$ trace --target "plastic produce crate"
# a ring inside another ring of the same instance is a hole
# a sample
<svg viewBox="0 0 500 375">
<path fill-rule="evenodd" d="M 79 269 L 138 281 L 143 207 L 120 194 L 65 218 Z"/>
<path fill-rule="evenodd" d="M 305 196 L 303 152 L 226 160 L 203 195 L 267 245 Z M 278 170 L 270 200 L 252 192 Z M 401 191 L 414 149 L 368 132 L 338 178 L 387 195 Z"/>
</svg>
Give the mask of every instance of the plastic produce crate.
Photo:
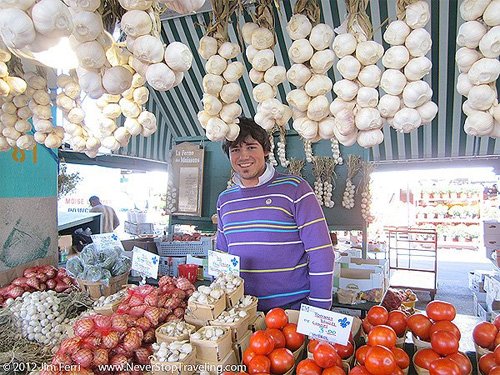
<svg viewBox="0 0 500 375">
<path fill-rule="evenodd" d="M 213 246 L 213 241 L 212 237 L 201 237 L 201 241 L 177 241 L 165 242 L 155 241 L 157 248 L 159 257 L 174 256 L 185 256 L 189 255 L 198 256 L 208 256 L 208 250 L 212 250 Z"/>
</svg>

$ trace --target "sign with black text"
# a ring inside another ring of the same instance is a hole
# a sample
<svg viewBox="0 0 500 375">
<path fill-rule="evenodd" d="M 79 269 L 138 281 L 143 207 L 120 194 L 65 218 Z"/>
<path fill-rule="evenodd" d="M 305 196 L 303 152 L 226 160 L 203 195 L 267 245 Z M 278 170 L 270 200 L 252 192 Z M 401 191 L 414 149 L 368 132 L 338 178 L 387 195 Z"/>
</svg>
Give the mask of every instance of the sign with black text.
<svg viewBox="0 0 500 375">
<path fill-rule="evenodd" d="M 327 310 L 303 304 L 301 306 L 297 328 L 297 332 L 301 333 L 318 340 L 323 340 L 332 343 L 338 343 L 342 345 L 347 345 L 353 322 L 353 317 L 351 316 L 341 314 Z"/>
</svg>

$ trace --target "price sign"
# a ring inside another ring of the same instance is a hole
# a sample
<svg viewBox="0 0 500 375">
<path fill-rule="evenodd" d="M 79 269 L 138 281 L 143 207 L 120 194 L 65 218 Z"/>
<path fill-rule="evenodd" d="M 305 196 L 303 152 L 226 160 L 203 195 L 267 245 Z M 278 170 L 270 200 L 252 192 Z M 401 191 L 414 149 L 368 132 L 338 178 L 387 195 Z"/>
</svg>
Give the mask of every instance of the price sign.
<svg viewBox="0 0 500 375">
<path fill-rule="evenodd" d="M 331 343 L 338 343 L 342 345 L 347 345 L 348 340 L 352 325 L 353 317 L 351 316 L 341 314 L 327 310 L 303 304 L 302 303 L 298 321 L 297 332 L 307 335 L 315 339 L 327 341 Z"/>
<path fill-rule="evenodd" d="M 91 235 L 92 240 L 96 250 L 102 250 L 117 247 L 119 247 L 123 252 L 124 250 L 123 246 L 117 235 L 113 233 L 103 233 L 105 234 L 101 234 Z"/>
<path fill-rule="evenodd" d="M 218 276 L 222 273 L 227 274 L 231 274 L 239 276 L 240 270 L 240 260 L 239 256 L 233 255 L 227 253 L 208 250 L 208 274 L 212 276 Z"/>
<path fill-rule="evenodd" d="M 152 253 L 138 247 L 134 246 L 133 250 L 132 265 L 132 270 L 135 270 L 143 276 L 157 278 L 158 273 L 158 269 L 160 258 L 158 255 Z"/>
</svg>

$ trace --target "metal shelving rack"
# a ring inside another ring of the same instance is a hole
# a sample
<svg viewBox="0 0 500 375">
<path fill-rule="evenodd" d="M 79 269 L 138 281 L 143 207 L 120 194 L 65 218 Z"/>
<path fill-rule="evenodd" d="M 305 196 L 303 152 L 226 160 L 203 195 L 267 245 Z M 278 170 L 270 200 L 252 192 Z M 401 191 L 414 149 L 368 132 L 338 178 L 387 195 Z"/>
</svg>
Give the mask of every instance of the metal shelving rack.
<svg viewBox="0 0 500 375">
<path fill-rule="evenodd" d="M 409 288 L 415 290 L 429 291 L 432 300 L 434 299 L 437 289 L 437 232 L 433 229 L 420 229 L 404 227 L 386 227 L 385 230 L 387 236 L 389 265 L 390 273 L 390 286 L 398 288 Z"/>
</svg>

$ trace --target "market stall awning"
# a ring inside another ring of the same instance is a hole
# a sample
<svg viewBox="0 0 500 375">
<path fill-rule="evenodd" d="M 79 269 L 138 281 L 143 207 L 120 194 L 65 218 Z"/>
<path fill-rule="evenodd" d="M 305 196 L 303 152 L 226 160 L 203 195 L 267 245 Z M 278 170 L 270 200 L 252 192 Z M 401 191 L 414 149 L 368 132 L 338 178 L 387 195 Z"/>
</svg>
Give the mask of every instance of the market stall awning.
<svg viewBox="0 0 500 375">
<path fill-rule="evenodd" d="M 487 137 L 470 137 L 462 130 L 465 117 L 461 109 L 464 98 L 456 92 L 455 84 L 459 73 L 455 66 L 456 38 L 458 29 L 462 21 L 458 12 L 459 0 L 451 1 L 431 1 L 431 21 L 427 26 L 432 35 L 433 45 L 429 56 L 433 63 L 432 73 L 427 77 L 433 90 L 433 101 L 437 103 L 440 110 L 432 125 L 423 126 L 409 134 L 398 133 L 388 125 L 384 126 L 384 142 L 370 151 L 371 158 L 376 161 L 445 159 L 449 158 L 500 155 L 500 141 Z M 199 138 L 205 135 L 196 115 L 201 108 L 202 88 L 202 79 L 205 73 L 204 66 L 205 61 L 197 53 L 198 42 L 203 35 L 203 25 L 209 21 L 209 14 L 205 12 L 194 15 L 168 19 L 163 21 L 162 36 L 165 42 L 179 41 L 189 46 L 193 52 L 194 58 L 193 66 L 179 86 L 166 92 L 152 92 L 149 105 L 150 109 L 157 115 L 159 126 L 158 132 L 148 139 L 138 137 L 130 142 L 129 147 L 119 152 L 123 154 L 157 160 L 166 161 L 171 144 L 177 138 Z M 277 44 L 275 48 L 277 63 L 289 69 L 290 63 L 287 52 L 291 42 L 285 30 L 287 21 L 292 16 L 294 1 L 280 1 L 281 9 L 276 14 L 276 28 Z M 387 24 L 386 19 L 396 20 L 396 0 L 369 1 L 369 11 L 374 31 L 374 39 L 387 49 L 388 45 L 382 40 L 382 34 Z M 346 13 L 344 1 L 332 1 L 322 0 L 321 4 L 322 10 L 322 21 L 338 28 Z M 252 84 L 246 72 L 239 82 L 242 88 L 242 94 L 240 101 L 245 116 L 255 116 L 256 103 L 252 97 Z M 246 14 L 238 18 L 233 17 L 233 22 L 229 27 L 229 34 L 231 41 L 237 41 L 237 30 L 247 21 L 251 21 L 250 15 Z M 279 89 L 278 98 L 285 102 L 286 93 L 291 90 L 290 84 L 286 82 Z M 237 59 L 244 63 L 248 72 L 252 67 L 242 54 Z M 334 81 L 341 79 L 337 71 L 330 70 L 329 75 Z"/>
</svg>

